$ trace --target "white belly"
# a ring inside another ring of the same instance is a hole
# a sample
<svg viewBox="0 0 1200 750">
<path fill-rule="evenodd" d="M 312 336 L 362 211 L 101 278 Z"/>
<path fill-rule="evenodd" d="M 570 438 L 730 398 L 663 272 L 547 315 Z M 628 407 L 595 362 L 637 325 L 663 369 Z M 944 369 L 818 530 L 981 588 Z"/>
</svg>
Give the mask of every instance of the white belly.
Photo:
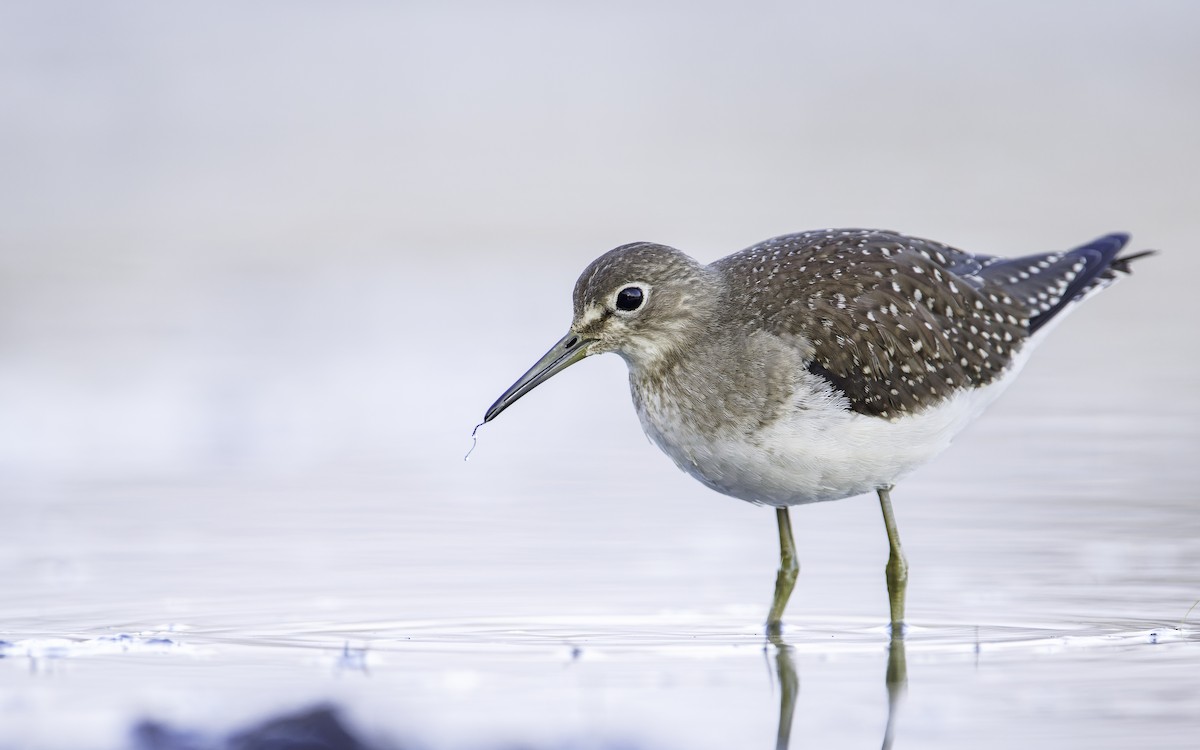
<svg viewBox="0 0 1200 750">
<path fill-rule="evenodd" d="M 963 390 L 941 404 L 892 421 L 856 413 L 828 399 L 822 404 L 810 400 L 769 425 L 749 434 L 731 427 L 712 435 L 685 429 L 687 422 L 666 403 L 645 404 L 638 412 L 647 435 L 682 469 L 716 491 L 757 504 L 784 506 L 840 499 L 868 492 L 894 482 L 942 452 L 956 435 L 984 410 L 1014 379 L 1029 350 L 1027 345 L 1003 377 L 982 388 Z"/>
</svg>

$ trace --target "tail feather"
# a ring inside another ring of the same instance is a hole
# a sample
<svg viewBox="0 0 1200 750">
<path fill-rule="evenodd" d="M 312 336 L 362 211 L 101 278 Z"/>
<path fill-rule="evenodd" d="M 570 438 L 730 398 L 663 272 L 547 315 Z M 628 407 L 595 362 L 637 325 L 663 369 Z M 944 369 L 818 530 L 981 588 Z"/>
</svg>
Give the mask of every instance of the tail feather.
<svg viewBox="0 0 1200 750">
<path fill-rule="evenodd" d="M 1140 252 L 1118 258 L 1118 254 L 1128 241 L 1128 234 L 1112 233 L 1072 250 L 1000 260 L 987 265 L 978 272 L 985 281 L 995 285 L 1024 305 L 1029 310 L 1029 332 L 1035 332 L 1072 304 L 1115 281 L 1119 273 L 1129 273 L 1129 263 L 1154 251 Z"/>
<path fill-rule="evenodd" d="M 1110 267 L 1111 270 L 1131 275 L 1132 271 L 1130 265 L 1133 261 L 1157 254 L 1158 250 L 1146 250 L 1118 257 L 1111 262 Z"/>
</svg>

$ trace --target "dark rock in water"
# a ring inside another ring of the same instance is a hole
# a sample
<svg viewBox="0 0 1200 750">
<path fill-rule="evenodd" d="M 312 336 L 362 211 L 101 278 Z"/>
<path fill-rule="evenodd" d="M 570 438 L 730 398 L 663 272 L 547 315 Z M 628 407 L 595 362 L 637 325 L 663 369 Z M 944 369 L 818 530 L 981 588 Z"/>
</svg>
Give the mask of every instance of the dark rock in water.
<svg viewBox="0 0 1200 750">
<path fill-rule="evenodd" d="M 389 741 L 383 745 L 367 743 L 351 732 L 342 721 L 335 706 L 318 705 L 299 712 L 269 719 L 223 738 L 194 732 L 175 729 L 156 722 L 144 721 L 135 727 L 132 734 L 132 750 L 402 750 L 410 745 L 399 746 Z M 585 743 L 552 746 L 554 750 L 569 750 L 573 748 L 600 748 L 600 745 Z M 534 750 L 534 745 L 502 745 L 498 750 Z M 610 750 L 636 750 L 634 745 L 617 744 L 601 746 Z"/>
<path fill-rule="evenodd" d="M 205 737 L 194 732 L 176 730 L 155 722 L 143 722 L 133 729 L 133 742 L 135 750 L 377 750 L 353 735 L 344 725 L 333 707 L 322 705 L 294 714 L 271 719 L 259 725 L 236 733 L 223 740 Z"/>
<path fill-rule="evenodd" d="M 360 741 L 347 730 L 331 706 L 318 706 L 301 713 L 271 720 L 257 727 L 232 736 L 225 745 L 229 750 L 370 750 L 369 746 Z"/>
<path fill-rule="evenodd" d="M 132 734 L 133 746 L 136 750 L 217 750 L 218 744 L 194 732 L 179 731 L 153 721 L 143 721 L 134 727 Z"/>
</svg>

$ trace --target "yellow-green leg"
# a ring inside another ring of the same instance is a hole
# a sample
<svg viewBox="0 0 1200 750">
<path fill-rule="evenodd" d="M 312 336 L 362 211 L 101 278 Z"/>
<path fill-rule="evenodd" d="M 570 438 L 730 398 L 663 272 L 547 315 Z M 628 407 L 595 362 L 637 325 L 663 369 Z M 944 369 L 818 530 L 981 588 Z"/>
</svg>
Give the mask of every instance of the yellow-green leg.
<svg viewBox="0 0 1200 750">
<path fill-rule="evenodd" d="M 877 489 L 889 541 L 890 552 L 886 570 L 886 575 L 889 595 L 891 622 L 893 634 L 902 634 L 904 616 L 907 578 L 907 565 L 900 542 L 890 499 L 891 485 L 885 485 Z"/>
<path fill-rule="evenodd" d="M 774 597 L 767 621 L 767 629 L 769 633 L 777 634 L 781 632 L 783 613 L 794 587 L 799 571 L 789 514 L 786 507 L 776 508 L 780 544 L 781 562 L 777 577 Z"/>
</svg>

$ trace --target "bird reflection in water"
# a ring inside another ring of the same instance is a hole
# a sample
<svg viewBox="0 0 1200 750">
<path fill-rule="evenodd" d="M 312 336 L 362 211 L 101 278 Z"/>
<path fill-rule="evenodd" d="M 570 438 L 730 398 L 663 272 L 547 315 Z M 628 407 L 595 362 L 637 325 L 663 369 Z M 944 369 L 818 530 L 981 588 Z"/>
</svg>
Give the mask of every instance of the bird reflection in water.
<svg viewBox="0 0 1200 750">
<path fill-rule="evenodd" d="M 769 633 L 768 643 L 774 647 L 776 675 L 780 689 L 780 706 L 775 750 L 788 750 L 799 689 L 799 675 L 796 665 L 792 646 L 778 633 Z M 890 639 L 888 650 L 888 660 L 885 678 L 888 701 L 887 717 L 882 745 L 883 750 L 889 750 L 893 744 L 895 720 L 907 686 L 907 675 L 905 643 L 902 635 L 894 635 Z"/>
</svg>

